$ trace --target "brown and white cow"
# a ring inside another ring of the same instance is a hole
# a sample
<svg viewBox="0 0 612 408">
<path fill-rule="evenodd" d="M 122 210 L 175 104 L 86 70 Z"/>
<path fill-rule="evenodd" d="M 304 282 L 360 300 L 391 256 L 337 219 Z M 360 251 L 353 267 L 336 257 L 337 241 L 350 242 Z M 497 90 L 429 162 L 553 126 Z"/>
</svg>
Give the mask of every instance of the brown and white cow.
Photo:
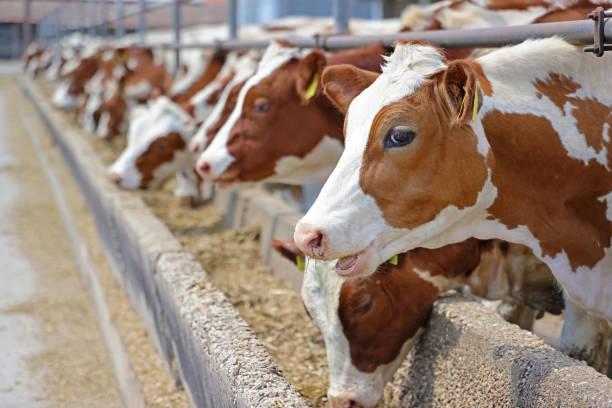
<svg viewBox="0 0 612 408">
<path fill-rule="evenodd" d="M 500 241 L 481 241 L 470 239 L 464 242 L 433 250 L 420 248 L 398 256 L 397 265 L 387 262 L 380 266 L 374 274 L 363 278 L 351 279 L 334 274 L 335 262 L 310 259 L 306 259 L 302 291 L 302 298 L 309 314 L 323 335 L 326 347 L 330 376 L 328 395 L 331 407 L 374 407 L 382 396 L 383 389 L 414 344 L 427 322 L 433 303 L 442 292 L 467 283 L 487 281 L 492 275 L 515 276 L 521 278 L 522 271 L 514 270 L 514 265 L 523 265 L 530 260 L 531 254 L 527 252 L 510 252 L 498 249 L 508 245 Z M 297 256 L 304 256 L 292 241 L 272 241 L 272 246 L 285 256 L 295 262 Z M 492 299 L 500 299 L 510 295 L 509 287 L 515 282 L 510 282 L 505 289 L 492 293 L 482 287 L 471 286 L 475 294 Z M 554 304 L 547 303 L 547 307 L 557 308 Z"/>
<path fill-rule="evenodd" d="M 327 176 L 342 150 L 342 127 L 343 117 L 320 91 L 319 78 L 324 66 L 350 62 L 357 66 L 374 71 L 379 70 L 386 50 L 381 44 L 336 53 L 327 56 L 319 50 L 300 50 L 287 43 L 275 42 L 268 47 L 255 75 L 249 79 L 240 91 L 236 107 L 213 141 L 198 159 L 197 170 L 204 178 L 225 184 L 234 182 L 273 181 L 294 184 L 303 184 L 323 179 Z"/>
<path fill-rule="evenodd" d="M 413 42 L 398 45 L 380 76 L 348 66 L 329 68 L 322 77 L 329 97 L 347 113 L 345 125 L 346 149 L 311 210 L 296 225 L 295 243 L 308 255 L 324 259 L 340 258 L 338 269 L 348 276 L 367 276 L 394 254 L 418 247 L 437 248 L 473 237 L 484 239 L 496 238 L 523 244 L 549 266 L 570 300 L 597 317 L 612 320 L 612 258 L 610 251 L 612 228 L 612 176 L 609 169 L 612 94 L 607 79 L 612 63 L 612 56 L 597 58 L 557 38 L 527 41 L 517 46 L 500 49 L 478 59 L 446 62 L 439 49 L 425 43 Z M 595 331 L 580 333 L 568 326 L 567 349 L 591 349 Z"/>
</svg>

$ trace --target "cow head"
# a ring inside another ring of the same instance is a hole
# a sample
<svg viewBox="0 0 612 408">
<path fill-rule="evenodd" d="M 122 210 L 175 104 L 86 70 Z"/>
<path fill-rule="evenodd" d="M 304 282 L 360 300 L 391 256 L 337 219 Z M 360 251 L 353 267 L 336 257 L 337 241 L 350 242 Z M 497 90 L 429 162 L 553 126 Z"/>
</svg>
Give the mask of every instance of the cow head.
<svg viewBox="0 0 612 408">
<path fill-rule="evenodd" d="M 128 145 L 117 160 L 109 169 L 109 178 L 125 189 L 144 188 L 158 185 L 170 176 L 193 165 L 193 156 L 187 149 L 187 145 L 196 128 L 192 125 L 192 118 L 166 96 L 160 96 L 152 104 L 150 108 L 131 119 L 128 135 Z"/>
<path fill-rule="evenodd" d="M 352 67 L 330 67 L 323 78 L 325 88 L 336 105 L 348 112 L 345 121 L 345 150 L 315 203 L 296 226 L 295 236 L 296 244 L 309 255 L 325 259 L 341 258 L 338 271 L 346 275 L 354 276 L 372 274 L 377 267 L 397 253 L 420 246 L 433 248 L 467 239 L 470 235 L 465 227 L 462 231 L 460 221 L 469 222 L 471 213 L 492 203 L 492 194 L 481 194 L 488 179 L 486 158 L 489 147 L 477 117 L 483 96 L 482 89 L 488 85 L 476 63 L 453 61 L 447 65 L 440 50 L 425 42 L 399 43 L 378 78 Z M 455 227 L 451 234 L 448 226 Z"/>
<path fill-rule="evenodd" d="M 340 128 L 329 129 L 330 116 L 341 123 L 341 115 L 326 105 L 314 101 L 319 98 L 326 99 L 320 94 L 319 81 L 322 69 L 326 63 L 326 56 L 320 51 L 303 52 L 286 43 L 273 43 L 267 49 L 255 74 L 246 83 L 240 91 L 236 107 L 210 145 L 198 160 L 197 169 L 204 178 L 225 183 L 260 181 L 264 180 L 300 184 L 322 179 L 321 172 L 327 175 L 342 149 Z M 320 166 L 323 160 L 328 166 Z"/>
<path fill-rule="evenodd" d="M 334 262 L 311 259 L 307 258 L 302 289 L 302 297 L 309 315 L 320 330 L 325 341 L 330 377 L 330 386 L 327 392 L 331 407 L 374 407 L 380 400 L 385 386 L 417 340 L 427 320 L 429 312 L 439 292 L 438 287 L 419 276 L 417 265 L 410 255 L 401 254 L 396 265 L 389 263 L 380 266 L 376 273 L 366 278 L 347 279 L 334 274 Z M 272 245 L 290 260 L 303 255 L 291 241 L 286 242 L 276 241 Z"/>
</svg>

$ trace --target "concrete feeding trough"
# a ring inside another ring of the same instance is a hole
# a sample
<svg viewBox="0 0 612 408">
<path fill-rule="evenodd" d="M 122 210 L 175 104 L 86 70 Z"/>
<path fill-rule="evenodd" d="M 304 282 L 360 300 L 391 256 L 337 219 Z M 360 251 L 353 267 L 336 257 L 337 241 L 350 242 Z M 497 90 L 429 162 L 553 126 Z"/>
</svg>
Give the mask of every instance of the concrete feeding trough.
<svg viewBox="0 0 612 408">
<path fill-rule="evenodd" d="M 169 373 L 182 382 L 194 407 L 306 407 L 306 402 L 286 379 L 270 355 L 223 293 L 212 285 L 205 271 L 181 245 L 162 222 L 153 215 L 139 196 L 118 189 L 105 176 L 105 168 L 83 133 L 72 128 L 63 113 L 55 111 L 35 83 L 21 78 L 22 89 L 31 99 L 61 151 L 94 216 L 106 255 L 117 277 L 146 326 L 149 334 Z M 387 398 L 395 406 L 491 406 L 612 407 L 612 382 L 583 363 L 566 357 L 535 336 L 503 321 L 499 316 L 469 299 L 456 296 L 440 299 L 435 305 L 425 334 L 395 376 Z M 276 274 L 286 279 L 298 290 L 302 277 L 294 266 L 269 250 L 270 239 L 287 239 L 301 213 L 260 191 L 218 192 L 214 202 L 225 210 L 228 226 L 237 227 L 261 224 L 261 256 L 272 265 Z"/>
</svg>

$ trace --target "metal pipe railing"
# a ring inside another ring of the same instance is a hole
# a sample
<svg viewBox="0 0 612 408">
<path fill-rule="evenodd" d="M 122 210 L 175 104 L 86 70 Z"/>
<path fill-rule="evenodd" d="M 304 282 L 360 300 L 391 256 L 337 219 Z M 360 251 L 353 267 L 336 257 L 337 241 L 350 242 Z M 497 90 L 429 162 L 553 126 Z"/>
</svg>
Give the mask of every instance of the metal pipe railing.
<svg viewBox="0 0 612 408">
<path fill-rule="evenodd" d="M 518 26 L 456 30 L 438 30 L 418 32 L 408 32 L 378 35 L 318 35 L 311 37 L 291 37 L 285 38 L 298 47 L 311 48 L 318 48 L 329 50 L 352 48 L 381 42 L 386 46 L 392 46 L 395 41 L 402 40 L 424 40 L 448 49 L 498 47 L 515 44 L 531 38 L 544 38 L 554 36 L 559 36 L 576 45 L 585 45 L 593 43 L 594 22 L 590 20 L 579 20 L 566 22 L 534 24 Z M 201 48 L 210 48 L 230 51 L 251 48 L 266 48 L 272 40 L 244 40 L 230 39 L 186 44 L 170 43 L 146 44 L 132 44 L 157 48 L 180 48 L 184 49 Z M 606 25 L 604 31 L 606 42 L 612 42 L 612 23 Z"/>
<path fill-rule="evenodd" d="M 118 38 L 122 37 L 124 35 L 124 31 L 123 20 L 125 17 L 124 9 L 123 0 L 116 0 L 116 16 L 113 20 L 115 23 L 115 37 Z M 105 24 L 108 22 L 104 22 Z"/>
<path fill-rule="evenodd" d="M 180 43 L 180 29 L 181 25 L 180 12 L 180 0 L 174 0 L 173 9 L 173 21 L 174 41 L 176 44 Z M 175 48 L 175 62 L 174 71 L 175 75 L 178 71 L 180 66 L 180 48 Z"/>
</svg>

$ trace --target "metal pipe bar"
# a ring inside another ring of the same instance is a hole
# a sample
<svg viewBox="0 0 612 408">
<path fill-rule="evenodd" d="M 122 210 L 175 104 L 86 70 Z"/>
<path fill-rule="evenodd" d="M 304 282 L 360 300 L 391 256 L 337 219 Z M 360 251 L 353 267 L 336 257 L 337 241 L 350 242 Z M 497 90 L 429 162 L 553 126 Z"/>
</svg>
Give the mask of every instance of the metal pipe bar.
<svg viewBox="0 0 612 408">
<path fill-rule="evenodd" d="M 96 17 L 95 16 L 95 0 L 89 0 L 88 3 L 89 12 L 89 16 L 88 20 L 89 24 L 88 33 L 92 36 L 96 35 L 95 34 Z"/>
<path fill-rule="evenodd" d="M 181 27 L 180 10 L 180 0 L 174 0 L 173 9 L 173 19 L 174 41 L 176 44 L 180 44 L 180 31 Z M 175 48 L 175 58 L 174 75 L 178 72 L 180 65 L 180 48 Z"/>
<path fill-rule="evenodd" d="M 140 0 L 139 5 L 140 5 L 139 12 L 139 23 L 138 30 L 141 42 L 145 42 L 146 20 L 146 0 Z"/>
<path fill-rule="evenodd" d="M 438 30 L 419 32 L 411 32 L 377 35 L 323 35 L 311 37 L 290 37 L 286 39 L 298 47 L 310 48 L 315 47 L 330 50 L 352 48 L 381 42 L 386 46 L 392 46 L 395 41 L 402 40 L 424 40 L 448 49 L 467 48 L 499 47 L 518 43 L 531 38 L 542 38 L 557 36 L 564 38 L 569 42 L 576 45 L 585 45 L 593 43 L 594 22 L 590 20 L 579 20 L 567 22 L 534 24 L 519 26 L 457 30 Z M 250 48 L 265 48 L 272 40 L 222 40 L 184 44 L 174 43 L 142 44 L 138 45 L 156 48 L 178 48 L 182 49 L 205 48 L 222 49 L 227 51 Z M 604 31 L 606 42 L 612 42 L 612 23 L 606 25 Z"/>
<path fill-rule="evenodd" d="M 229 0 L 227 4 L 228 10 L 229 38 L 233 39 L 237 37 L 238 27 L 238 15 L 237 17 L 238 9 L 237 4 L 238 0 Z"/>
<path fill-rule="evenodd" d="M 23 49 L 25 50 L 31 41 L 31 26 L 30 22 L 31 10 L 31 0 L 25 0 L 24 5 L 23 33 Z"/>
<path fill-rule="evenodd" d="M 101 34 L 105 39 L 108 35 L 108 3 L 106 0 L 102 0 L 102 7 L 101 28 Z"/>
<path fill-rule="evenodd" d="M 348 33 L 349 29 L 349 20 L 351 12 L 351 0 L 333 0 L 332 12 L 334 19 L 334 33 L 339 34 L 344 34 Z"/>
<path fill-rule="evenodd" d="M 115 35 L 117 38 L 121 38 L 124 34 L 124 28 L 123 24 L 124 14 L 123 0 L 116 0 L 116 8 L 117 16 L 115 22 L 116 22 L 115 29 Z"/>
</svg>

